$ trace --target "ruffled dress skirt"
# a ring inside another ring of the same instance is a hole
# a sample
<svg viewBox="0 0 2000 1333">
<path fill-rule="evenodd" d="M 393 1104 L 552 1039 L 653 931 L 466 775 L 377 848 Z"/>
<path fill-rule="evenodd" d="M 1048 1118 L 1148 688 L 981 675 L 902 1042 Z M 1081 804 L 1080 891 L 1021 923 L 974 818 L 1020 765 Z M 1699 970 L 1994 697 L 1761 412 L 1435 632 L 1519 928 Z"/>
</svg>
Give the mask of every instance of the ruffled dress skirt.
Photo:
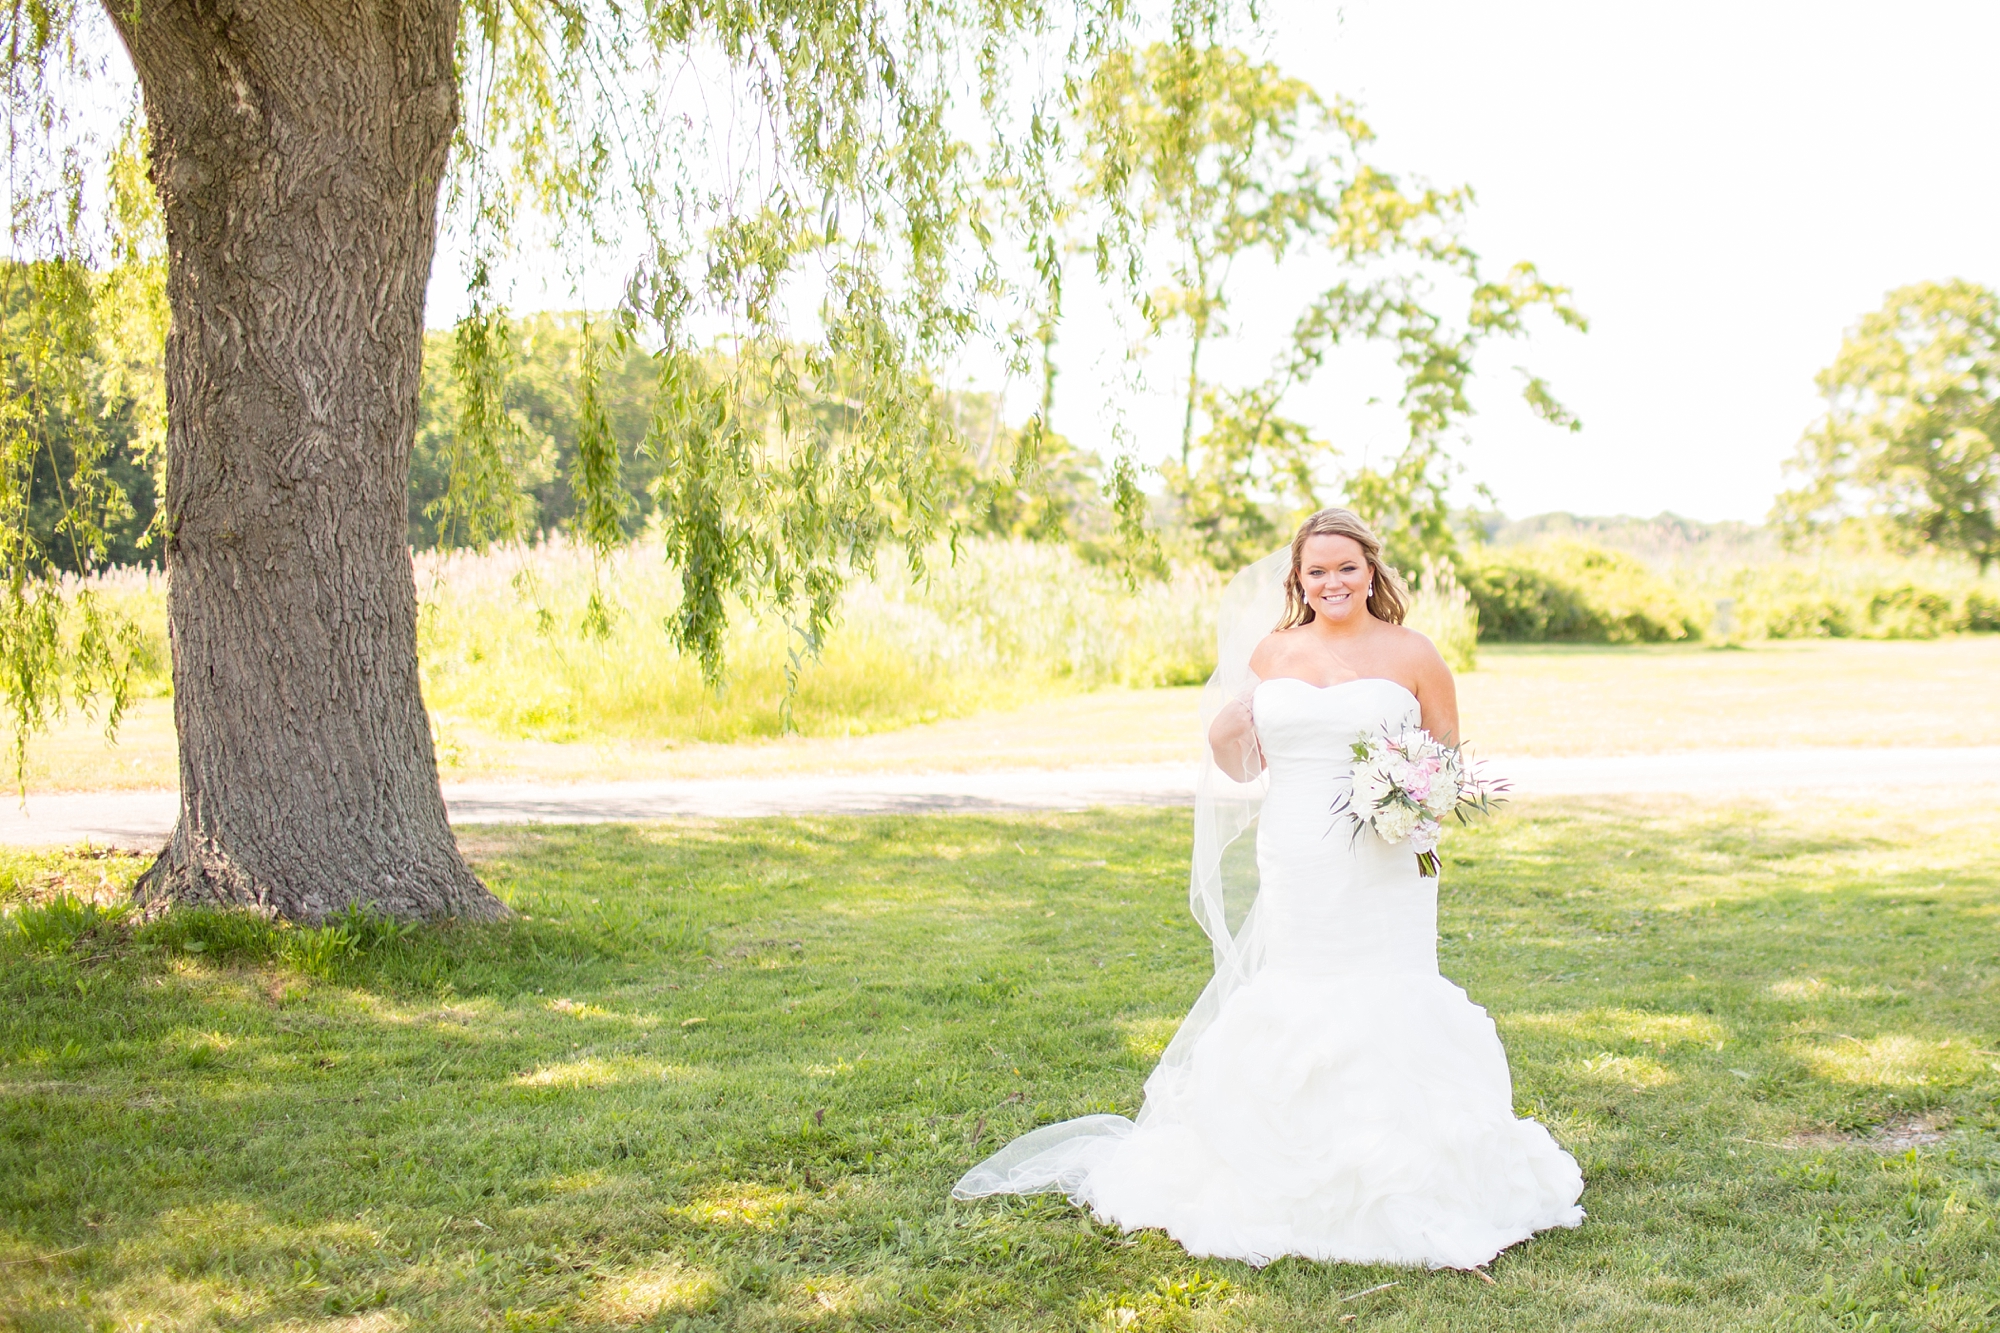
<svg viewBox="0 0 2000 1333">
<path fill-rule="evenodd" d="M 1117 1137 L 1077 1185 L 1075 1197 L 1100 1217 L 1128 1229 L 1160 1227 L 1195 1255 L 1263 1261 L 1289 1253 L 1317 1260 L 1472 1267 L 1541 1229 L 1580 1224 L 1581 1172 L 1541 1125 L 1513 1114 L 1506 1063 L 1490 1020 L 1459 988 L 1437 975 L 1313 979 L 1265 971 L 1235 995 L 1202 1041 L 1184 1078 L 1131 1132 Z"/>
</svg>

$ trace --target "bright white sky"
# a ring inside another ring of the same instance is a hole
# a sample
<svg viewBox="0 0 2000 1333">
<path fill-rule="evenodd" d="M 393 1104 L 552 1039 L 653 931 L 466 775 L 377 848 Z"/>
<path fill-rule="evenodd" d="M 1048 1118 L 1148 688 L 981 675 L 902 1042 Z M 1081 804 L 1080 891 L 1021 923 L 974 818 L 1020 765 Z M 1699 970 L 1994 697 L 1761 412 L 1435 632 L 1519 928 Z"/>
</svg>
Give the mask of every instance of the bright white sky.
<svg viewBox="0 0 2000 1333">
<path fill-rule="evenodd" d="M 1481 363 L 1483 389 L 1463 460 L 1512 516 L 1554 510 L 1761 520 L 1781 484 L 1781 466 L 1818 408 L 1812 376 L 1833 357 L 1843 330 L 1897 285 L 1952 276 L 2000 286 L 2000 99 L 1993 95 L 2000 8 L 1993 0 L 1684 1 L 1668 7 L 1586 0 L 1266 0 L 1265 52 L 1295 74 L 1358 102 L 1379 136 L 1371 158 L 1393 171 L 1479 192 L 1468 236 L 1495 272 L 1524 257 L 1572 288 L 1593 329 L 1578 336 L 1548 322 L 1529 344 L 1497 347 Z M 1161 347 L 1146 369 L 1156 385 L 1135 388 L 1119 330 L 1079 299 L 1065 328 L 1055 426 L 1082 444 L 1109 452 L 1119 427 L 1147 460 L 1164 456 L 1179 440 L 1173 347 Z M 1268 269 L 1245 272 L 1235 298 L 1239 340 L 1208 363 L 1226 383 L 1254 382 L 1309 289 Z M 1397 447 L 1396 421 L 1358 401 L 1388 386 L 1348 366 L 1286 405 L 1355 460 Z M 1586 426 L 1573 436 L 1539 422 L 1519 406 L 1513 365 L 1524 363 L 1546 377 Z M 433 323 L 457 314 L 459 264 L 442 254 L 431 298 Z M 958 372 L 995 388 L 993 368 L 975 355 Z M 1015 385 L 1012 416 L 1025 413 L 1033 392 Z"/>
<path fill-rule="evenodd" d="M 1843 330 L 1897 285 L 1956 276 L 2000 287 L 2000 99 L 1994 96 L 2000 5 L 1988 0 L 1815 1 L 1687 0 L 1663 6 L 1580 0 L 1277 0 L 1268 7 L 1269 53 L 1292 73 L 1359 101 L 1379 136 L 1373 157 L 1384 166 L 1479 191 L 1471 241 L 1497 268 L 1524 256 L 1570 287 L 1593 324 L 1587 336 L 1554 329 L 1482 362 L 1488 386 L 1463 459 L 1513 516 L 1545 511 L 1763 519 L 1781 482 L 1780 467 L 1818 407 L 1811 377 L 1835 354 Z M 1546 376 L 1585 424 L 1575 436 L 1542 424 L 1512 402 L 1518 361 Z M 1343 440 L 1337 413 L 1301 414 L 1345 444 L 1393 446 L 1393 434 Z M 1268 298 L 1269 320 L 1289 322 L 1291 306 L 1281 290 Z"/>
</svg>

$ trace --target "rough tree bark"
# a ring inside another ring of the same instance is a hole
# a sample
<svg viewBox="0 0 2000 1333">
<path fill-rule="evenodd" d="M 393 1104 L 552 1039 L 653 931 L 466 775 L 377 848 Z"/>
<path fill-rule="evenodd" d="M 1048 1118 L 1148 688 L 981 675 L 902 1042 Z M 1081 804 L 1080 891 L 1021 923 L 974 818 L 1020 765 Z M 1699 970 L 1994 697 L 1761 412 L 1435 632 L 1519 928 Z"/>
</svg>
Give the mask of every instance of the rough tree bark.
<svg viewBox="0 0 2000 1333">
<path fill-rule="evenodd" d="M 172 329 L 166 351 L 168 406 L 167 562 L 182 805 L 176 830 L 140 886 L 147 901 L 255 905 L 307 922 L 359 903 L 399 917 L 498 917 L 506 910 L 465 866 L 448 827 L 417 670 L 413 568 L 407 544 L 407 477 L 418 396 L 425 290 L 434 251 L 437 198 L 458 111 L 454 63 L 458 0 L 104 0 L 139 72 L 166 224 Z"/>
</svg>

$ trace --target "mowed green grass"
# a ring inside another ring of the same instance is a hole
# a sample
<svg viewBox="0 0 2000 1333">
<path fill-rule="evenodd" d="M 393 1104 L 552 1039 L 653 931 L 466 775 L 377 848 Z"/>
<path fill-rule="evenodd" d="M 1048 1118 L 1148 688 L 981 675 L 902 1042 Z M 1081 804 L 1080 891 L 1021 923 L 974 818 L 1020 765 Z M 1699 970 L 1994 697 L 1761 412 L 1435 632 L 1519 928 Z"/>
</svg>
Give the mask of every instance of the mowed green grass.
<svg viewBox="0 0 2000 1333">
<path fill-rule="evenodd" d="M 1992 1329 L 2000 1317 L 2000 987 L 2000 816 L 1971 798 L 1959 810 L 1526 804 L 1447 843 L 1443 967 L 1494 1014 L 1508 1045 L 1521 1112 L 1541 1116 L 1584 1165 L 1589 1222 L 1515 1248 L 1479 1276 L 1281 1261 L 1264 1269 L 1189 1257 L 1160 1234 L 1119 1235 L 1052 1198 L 953 1204 L 947 1190 L 966 1165 L 1032 1125 L 1091 1111 L 1136 1109 L 1143 1076 L 1208 973 L 1208 952 L 1183 908 L 1186 812 L 1112 811 L 1060 816 L 809 819 L 484 833 L 472 852 L 520 917 L 495 926 L 430 929 L 347 956 L 213 917 L 101 928 L 56 954 L 31 949 L 14 916 L 0 936 L 0 1325 L 22 1329 L 1460 1329 Z M 114 879 L 134 863 L 13 861 L 17 899 Z M 1880 1138 L 1883 1127 L 1937 1140 L 1905 1149 Z"/>
</svg>

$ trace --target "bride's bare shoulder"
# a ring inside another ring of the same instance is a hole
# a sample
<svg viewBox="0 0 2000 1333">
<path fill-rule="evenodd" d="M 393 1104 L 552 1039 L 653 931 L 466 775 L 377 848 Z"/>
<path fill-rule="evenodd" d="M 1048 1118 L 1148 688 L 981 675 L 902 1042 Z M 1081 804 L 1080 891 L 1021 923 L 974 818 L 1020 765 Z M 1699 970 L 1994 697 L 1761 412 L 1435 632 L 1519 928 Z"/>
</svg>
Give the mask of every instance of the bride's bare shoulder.
<svg viewBox="0 0 2000 1333">
<path fill-rule="evenodd" d="M 1401 668 L 1412 676 L 1420 680 L 1439 672 L 1449 672 L 1441 655 L 1433 643 L 1426 635 L 1405 625 L 1385 623 L 1384 628 L 1391 632 L 1385 637 Z"/>
<path fill-rule="evenodd" d="M 1424 634 L 1405 624 L 1389 624 L 1384 621 L 1384 628 L 1388 630 L 1390 639 L 1397 651 L 1419 657 L 1437 656 L 1437 651 L 1432 641 Z"/>
<path fill-rule="evenodd" d="M 1252 652 L 1249 664 L 1251 671 L 1261 677 L 1268 677 L 1271 669 L 1284 660 L 1290 651 L 1297 634 L 1297 628 L 1274 630 L 1266 635 Z"/>
</svg>

